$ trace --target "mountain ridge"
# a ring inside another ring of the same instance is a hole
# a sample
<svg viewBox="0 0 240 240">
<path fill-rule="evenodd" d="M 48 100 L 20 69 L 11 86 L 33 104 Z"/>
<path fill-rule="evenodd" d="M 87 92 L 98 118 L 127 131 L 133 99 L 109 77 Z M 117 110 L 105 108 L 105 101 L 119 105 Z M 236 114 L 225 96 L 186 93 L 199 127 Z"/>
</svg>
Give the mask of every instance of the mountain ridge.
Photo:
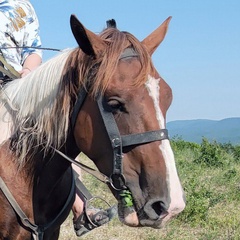
<svg viewBox="0 0 240 240">
<path fill-rule="evenodd" d="M 186 120 L 179 120 L 171 121 L 167 123 L 167 127 L 169 132 L 170 138 L 175 137 L 179 137 L 186 141 L 192 142 L 201 143 L 204 137 L 210 141 L 216 141 L 220 143 L 228 143 L 240 145 L 240 117 L 233 117 L 231 118 L 227 118 L 219 120 L 200 119 Z"/>
</svg>

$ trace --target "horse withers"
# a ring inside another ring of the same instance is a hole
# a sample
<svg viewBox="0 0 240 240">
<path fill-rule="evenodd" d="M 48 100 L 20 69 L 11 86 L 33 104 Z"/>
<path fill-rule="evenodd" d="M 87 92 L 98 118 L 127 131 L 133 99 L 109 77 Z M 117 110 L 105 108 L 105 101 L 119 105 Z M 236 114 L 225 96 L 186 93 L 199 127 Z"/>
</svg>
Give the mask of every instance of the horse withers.
<svg viewBox="0 0 240 240">
<path fill-rule="evenodd" d="M 1 185 L 0 198 L 0 239 L 39 239 L 50 240 L 58 239 L 61 224 L 67 217 L 74 201 L 75 191 L 71 164 L 55 150 L 59 150 L 73 159 L 81 151 L 93 160 L 98 169 L 110 179 L 109 186 L 119 203 L 118 208 L 119 219 L 127 226 L 160 228 L 170 219 L 182 211 L 185 206 L 184 193 L 178 177 L 173 154 L 165 127 L 166 123 L 166 113 L 172 101 L 172 90 L 157 72 L 151 61 L 151 56 L 166 35 L 170 18 L 141 42 L 128 32 L 122 32 L 113 27 L 105 29 L 99 36 L 86 29 L 73 14 L 70 21 L 73 34 L 79 46 L 75 49 L 65 51 L 47 62 L 25 77 L 6 84 L 0 93 L 1 100 L 0 115 L 0 169 Z M 131 200 L 130 208 L 123 200 L 122 194 Z"/>
</svg>

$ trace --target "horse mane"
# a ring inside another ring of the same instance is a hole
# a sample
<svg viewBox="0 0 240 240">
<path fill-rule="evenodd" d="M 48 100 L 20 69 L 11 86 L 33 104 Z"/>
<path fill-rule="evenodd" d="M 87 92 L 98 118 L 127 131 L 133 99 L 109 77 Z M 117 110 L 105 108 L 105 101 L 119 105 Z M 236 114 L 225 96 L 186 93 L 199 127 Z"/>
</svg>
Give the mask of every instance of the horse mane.
<svg viewBox="0 0 240 240">
<path fill-rule="evenodd" d="M 108 20 L 106 21 L 107 27 L 108 28 L 112 28 L 110 27 L 114 28 L 117 28 L 117 25 L 115 20 L 113 19 Z"/>
<path fill-rule="evenodd" d="M 99 36 L 107 42 L 108 46 L 100 58 L 95 58 L 85 55 L 79 48 L 67 50 L 46 62 L 24 78 L 15 80 L 5 85 L 4 89 L 0 93 L 0 97 L 1 101 L 12 108 L 10 112 L 13 119 L 11 144 L 17 155 L 19 167 L 23 166 L 26 162 L 28 154 L 34 153 L 33 149 L 39 146 L 43 147 L 46 153 L 51 147 L 59 149 L 65 144 L 69 132 L 70 118 L 73 107 L 80 89 L 90 83 L 89 94 L 93 97 L 100 93 L 104 92 L 108 86 L 113 75 L 117 67 L 121 54 L 126 48 L 131 47 L 138 53 L 140 62 L 142 67 L 137 78 L 131 83 L 134 85 L 140 85 L 145 83 L 148 75 L 152 67 L 150 57 L 146 50 L 136 38 L 131 34 L 127 32 L 122 32 L 115 28 L 106 28 Z"/>
</svg>

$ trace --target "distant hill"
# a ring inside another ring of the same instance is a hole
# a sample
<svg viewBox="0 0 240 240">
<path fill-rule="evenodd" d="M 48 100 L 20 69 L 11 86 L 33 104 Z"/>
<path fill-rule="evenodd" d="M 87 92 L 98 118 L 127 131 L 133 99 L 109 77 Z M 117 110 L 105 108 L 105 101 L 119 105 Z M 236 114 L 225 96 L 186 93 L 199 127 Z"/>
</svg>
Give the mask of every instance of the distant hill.
<svg viewBox="0 0 240 240">
<path fill-rule="evenodd" d="M 220 143 L 225 143 L 240 144 L 240 118 L 227 118 L 222 120 L 204 120 L 206 119 L 200 120 L 182 120 L 172 121 L 167 123 L 167 127 L 169 131 L 170 138 L 178 136 L 179 137 L 186 141 L 192 142 L 201 143 L 203 137 L 207 138 L 210 142 L 214 140 Z"/>
</svg>

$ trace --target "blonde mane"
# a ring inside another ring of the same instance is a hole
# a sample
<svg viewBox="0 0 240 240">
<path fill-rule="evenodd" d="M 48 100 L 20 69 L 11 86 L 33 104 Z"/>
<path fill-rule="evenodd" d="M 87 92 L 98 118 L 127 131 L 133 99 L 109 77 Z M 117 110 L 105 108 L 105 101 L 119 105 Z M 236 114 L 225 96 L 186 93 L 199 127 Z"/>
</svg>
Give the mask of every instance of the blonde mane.
<svg viewBox="0 0 240 240">
<path fill-rule="evenodd" d="M 23 78 L 15 80 L 6 85 L 0 93 L 0 104 L 4 105 L 11 116 L 13 120 L 11 133 L 13 145 L 18 156 L 19 166 L 23 165 L 27 155 L 36 146 L 41 145 L 46 151 L 51 147 L 59 149 L 65 144 L 69 129 L 69 121 L 72 109 L 76 99 L 79 89 L 90 82 L 90 88 L 89 93 L 94 97 L 97 93 L 105 91 L 109 84 L 113 75 L 116 70 L 121 53 L 128 47 L 132 47 L 138 54 L 142 67 L 138 77 L 132 84 L 140 85 L 146 81 L 148 74 L 152 67 L 150 57 L 145 49 L 137 39 L 132 35 L 110 27 L 101 33 L 100 37 L 106 41 L 108 46 L 102 56 L 96 59 L 85 55 L 80 49 L 67 50 L 46 62 L 30 74 Z"/>
</svg>

